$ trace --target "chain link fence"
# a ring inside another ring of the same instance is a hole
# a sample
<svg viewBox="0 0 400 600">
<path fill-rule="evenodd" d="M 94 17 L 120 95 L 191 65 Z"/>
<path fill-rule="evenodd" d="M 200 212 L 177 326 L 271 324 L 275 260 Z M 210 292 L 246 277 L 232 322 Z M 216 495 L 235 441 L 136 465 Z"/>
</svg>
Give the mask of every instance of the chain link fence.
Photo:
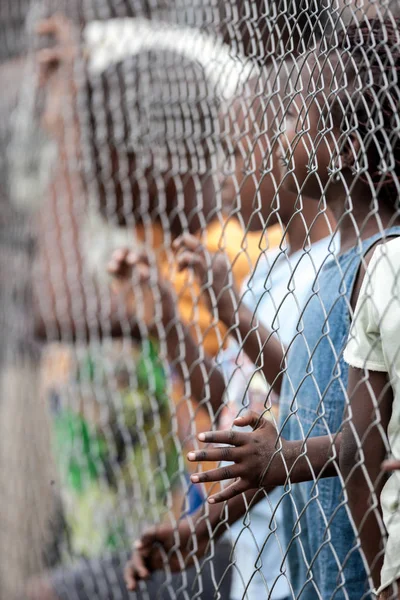
<svg viewBox="0 0 400 600">
<path fill-rule="evenodd" d="M 400 44 L 399 2 L 216 0 L 16 0 L 0 3 L 1 91 L 0 104 L 1 375 L 0 424 L 1 503 L 0 548 L 0 596 L 2 600 L 176 599 L 283 600 L 398 598 L 400 577 L 399 386 L 399 300 Z"/>
</svg>

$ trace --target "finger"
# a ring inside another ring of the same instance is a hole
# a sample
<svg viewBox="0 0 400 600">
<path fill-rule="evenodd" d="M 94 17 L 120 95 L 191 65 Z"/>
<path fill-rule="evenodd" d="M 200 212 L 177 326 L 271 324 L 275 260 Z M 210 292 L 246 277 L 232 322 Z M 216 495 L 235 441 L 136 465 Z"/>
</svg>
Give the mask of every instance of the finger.
<svg viewBox="0 0 400 600">
<path fill-rule="evenodd" d="M 146 567 L 145 562 L 144 563 L 145 557 L 140 553 L 136 553 L 134 556 L 134 568 L 136 572 L 141 579 L 147 579 L 150 575 L 149 569 Z"/>
<path fill-rule="evenodd" d="M 131 561 L 125 566 L 124 571 L 124 579 L 126 586 L 129 591 L 134 591 L 136 588 L 136 581 L 134 567 L 132 561 Z"/>
<path fill-rule="evenodd" d="M 70 40 L 71 30 L 71 24 L 69 20 L 63 15 L 61 13 L 57 13 L 50 17 L 39 22 L 36 27 L 36 33 L 41 36 L 48 35 L 52 35 L 56 37 L 58 41 L 65 42 Z"/>
<path fill-rule="evenodd" d="M 173 243 L 173 248 L 177 251 L 181 249 L 185 249 L 193 251 L 196 251 L 200 249 L 203 249 L 203 245 L 201 243 L 198 238 L 190 234 L 183 234 L 176 239 Z"/>
<path fill-rule="evenodd" d="M 224 446 L 219 448 L 210 448 L 198 451 L 193 451 L 188 453 L 187 457 L 190 462 L 220 462 L 218 461 L 236 462 L 240 457 L 239 449 L 231 446 Z"/>
<path fill-rule="evenodd" d="M 62 59 L 61 52 L 59 49 L 44 49 L 37 52 L 37 62 L 39 66 L 39 86 L 44 87 L 54 71 L 58 68 L 60 64 Z"/>
<path fill-rule="evenodd" d="M 192 268 L 196 271 L 204 272 L 205 268 L 202 256 L 195 254 L 191 252 L 185 251 L 177 257 L 177 266 L 179 272 L 185 270 L 183 269 Z"/>
<path fill-rule="evenodd" d="M 144 283 L 148 283 L 150 279 L 150 270 L 148 266 L 144 264 L 139 264 L 134 267 L 133 276 L 133 282 L 142 284 Z"/>
<path fill-rule="evenodd" d="M 112 274 L 118 269 L 118 265 L 115 261 L 111 260 L 107 263 L 107 271 Z"/>
<path fill-rule="evenodd" d="M 107 265 L 107 272 L 114 276 L 118 276 L 120 273 L 121 269 L 121 265 L 120 263 L 113 260 L 110 260 Z"/>
<path fill-rule="evenodd" d="M 400 470 L 400 460 L 391 459 L 383 462 L 381 466 L 382 470 L 386 472 L 391 471 Z"/>
<path fill-rule="evenodd" d="M 143 557 L 138 553 L 134 553 L 133 557 L 127 565 L 124 570 L 124 578 L 128 589 L 132 590 L 136 589 L 137 583 L 137 579 L 149 579 L 150 573 L 148 569 L 145 565 Z"/>
<path fill-rule="evenodd" d="M 221 431 L 200 433 L 198 436 L 199 441 L 206 443 L 227 444 L 235 446 L 240 446 L 248 443 L 250 433 L 238 432 L 233 429 Z"/>
<path fill-rule="evenodd" d="M 58 22 L 56 19 L 56 15 L 47 18 L 40 21 L 36 26 L 36 33 L 39 35 L 49 35 L 54 34 L 59 26 Z"/>
<path fill-rule="evenodd" d="M 196 484 L 201 483 L 216 482 L 233 479 L 239 477 L 241 471 L 239 466 L 235 465 L 226 466 L 199 473 L 193 474 L 190 478 L 192 483 Z"/>
<path fill-rule="evenodd" d="M 150 266 L 150 261 L 148 255 L 144 252 L 139 252 L 129 251 L 126 256 L 126 260 L 129 265 L 133 266 L 138 263 L 144 264 L 145 265 Z"/>
<path fill-rule="evenodd" d="M 251 426 L 254 430 L 255 429 L 259 426 L 261 419 L 262 421 L 262 416 L 252 411 L 250 411 L 244 415 L 239 417 L 234 420 L 234 425 L 241 427 Z"/>
<path fill-rule="evenodd" d="M 130 252 L 131 251 L 127 248 L 118 248 L 112 253 L 111 260 L 112 260 L 116 262 L 121 262 L 126 260 L 127 256 Z"/>
<path fill-rule="evenodd" d="M 153 526 L 148 528 L 142 535 L 138 543 L 134 546 L 139 549 L 142 554 L 146 549 L 147 546 L 151 550 L 152 545 L 158 541 L 158 537 L 157 528 Z"/>
<path fill-rule="evenodd" d="M 211 504 L 214 504 L 226 501 L 247 491 L 247 487 L 243 480 L 238 479 L 225 488 L 220 492 L 209 497 L 207 501 Z"/>
<path fill-rule="evenodd" d="M 107 272 L 115 278 L 126 279 L 131 275 L 132 269 L 126 262 L 125 260 L 117 260 L 113 257 L 107 264 Z"/>
<path fill-rule="evenodd" d="M 55 48 L 45 48 L 38 51 L 36 55 L 36 59 L 41 68 L 44 68 L 48 66 L 52 66 L 54 64 L 59 64 L 64 57 L 64 53 L 63 49 L 57 47 Z"/>
</svg>

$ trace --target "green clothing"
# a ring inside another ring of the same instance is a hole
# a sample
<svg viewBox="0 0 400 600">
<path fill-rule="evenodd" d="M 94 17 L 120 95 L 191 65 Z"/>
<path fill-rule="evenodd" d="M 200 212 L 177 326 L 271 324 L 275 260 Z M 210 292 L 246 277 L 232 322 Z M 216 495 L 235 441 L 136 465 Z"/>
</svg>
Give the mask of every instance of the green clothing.
<svg viewBox="0 0 400 600">
<path fill-rule="evenodd" d="M 178 469 L 178 454 L 171 431 L 172 415 L 167 394 L 167 377 L 158 357 L 156 344 L 148 340 L 140 347 L 132 347 L 124 356 L 115 348 L 87 350 L 77 359 L 77 367 L 69 385 L 53 395 L 52 411 L 54 416 L 54 442 L 61 483 L 61 494 L 69 538 L 68 555 L 94 557 L 104 552 L 130 547 L 132 542 L 132 523 L 150 521 L 160 514 L 171 487 L 171 478 Z"/>
</svg>

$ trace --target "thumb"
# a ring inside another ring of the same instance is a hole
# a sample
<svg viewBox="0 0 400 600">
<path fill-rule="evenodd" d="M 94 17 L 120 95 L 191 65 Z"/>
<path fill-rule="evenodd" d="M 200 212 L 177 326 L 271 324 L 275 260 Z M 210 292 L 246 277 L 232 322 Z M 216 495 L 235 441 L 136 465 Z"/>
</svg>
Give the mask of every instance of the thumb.
<svg viewBox="0 0 400 600">
<path fill-rule="evenodd" d="M 384 461 L 381 466 L 382 470 L 386 472 L 391 471 L 400 470 L 400 460 L 393 459 L 389 459 L 389 460 Z"/>
<path fill-rule="evenodd" d="M 191 268 L 195 272 L 196 276 L 203 280 L 204 278 L 206 268 L 203 262 L 203 259 L 201 255 L 187 251 L 183 251 L 177 258 L 178 271 L 180 272 L 186 269 Z"/>
<path fill-rule="evenodd" d="M 141 553 L 145 553 L 150 550 L 154 543 L 158 541 L 157 527 L 150 527 L 144 532 L 139 540 L 135 544 L 135 549 L 141 552 Z"/>
<path fill-rule="evenodd" d="M 244 415 L 239 417 L 234 420 L 234 425 L 241 427 L 251 426 L 254 429 L 258 428 L 259 424 L 262 419 L 262 417 L 256 413 L 252 411 L 250 411 Z"/>
</svg>

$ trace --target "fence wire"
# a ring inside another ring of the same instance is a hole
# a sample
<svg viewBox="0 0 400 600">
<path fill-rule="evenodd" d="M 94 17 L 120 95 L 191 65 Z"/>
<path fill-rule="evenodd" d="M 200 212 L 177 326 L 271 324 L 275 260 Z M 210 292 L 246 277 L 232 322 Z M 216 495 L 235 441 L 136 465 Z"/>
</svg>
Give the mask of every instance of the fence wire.
<svg viewBox="0 0 400 600">
<path fill-rule="evenodd" d="M 157 599 L 286 600 L 400 598 L 399 286 L 400 60 L 400 4 L 395 1 L 245 0 L 3 0 L 0 7 L 0 145 L 1 242 L 0 455 L 0 599 L 5 600 L 100 600 Z"/>
</svg>

